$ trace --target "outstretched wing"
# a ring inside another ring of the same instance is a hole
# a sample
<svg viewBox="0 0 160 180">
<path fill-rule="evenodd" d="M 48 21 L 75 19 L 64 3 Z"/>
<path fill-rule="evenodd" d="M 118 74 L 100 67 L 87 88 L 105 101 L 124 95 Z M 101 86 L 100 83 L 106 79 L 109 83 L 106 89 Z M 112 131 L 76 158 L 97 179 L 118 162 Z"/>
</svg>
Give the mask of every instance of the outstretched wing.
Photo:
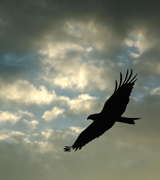
<svg viewBox="0 0 160 180">
<path fill-rule="evenodd" d="M 98 122 L 94 122 L 92 123 L 83 131 L 81 133 L 78 137 L 74 144 L 71 146 L 65 146 L 64 151 L 66 151 L 70 152 L 70 151 L 75 149 L 75 152 L 78 148 L 80 150 L 81 148 L 94 139 L 99 137 L 100 136 L 107 130 L 105 126 Z"/>
<path fill-rule="evenodd" d="M 117 84 L 117 80 L 116 83 L 115 90 L 113 94 L 106 102 L 101 112 L 104 116 L 106 113 L 106 117 L 108 114 L 110 115 L 118 117 L 122 115 L 124 112 L 129 101 L 129 97 L 130 95 L 134 84 L 137 79 L 135 79 L 137 75 L 137 73 L 132 79 L 132 68 L 129 76 L 128 74 L 128 70 L 127 70 L 126 76 L 122 84 L 122 75 L 120 72 L 120 82 L 118 87 Z"/>
</svg>

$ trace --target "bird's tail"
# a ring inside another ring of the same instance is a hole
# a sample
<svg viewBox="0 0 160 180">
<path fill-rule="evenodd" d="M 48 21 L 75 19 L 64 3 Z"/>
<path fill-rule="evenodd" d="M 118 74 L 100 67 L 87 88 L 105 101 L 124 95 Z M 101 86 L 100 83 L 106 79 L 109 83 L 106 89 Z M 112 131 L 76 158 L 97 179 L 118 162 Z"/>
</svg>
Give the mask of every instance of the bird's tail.
<svg viewBox="0 0 160 180">
<path fill-rule="evenodd" d="M 125 117 L 121 117 L 117 120 L 116 121 L 123 123 L 131 124 L 135 124 L 134 120 L 138 120 L 142 118 L 129 118 Z"/>
</svg>

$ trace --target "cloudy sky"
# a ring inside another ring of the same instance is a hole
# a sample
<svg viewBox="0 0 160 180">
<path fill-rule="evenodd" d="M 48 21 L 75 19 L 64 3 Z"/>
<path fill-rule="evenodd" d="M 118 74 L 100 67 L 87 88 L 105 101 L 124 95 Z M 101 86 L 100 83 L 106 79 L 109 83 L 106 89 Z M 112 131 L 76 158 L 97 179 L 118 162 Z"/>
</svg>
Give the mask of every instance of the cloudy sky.
<svg viewBox="0 0 160 180">
<path fill-rule="evenodd" d="M 160 41 L 160 2 L 155 0 L 142 1 L 136 0 L 132 1 L 104 0 L 76 0 L 13 0 L 0 0 L 0 178 L 7 180 L 69 180 L 90 180 L 116 180 L 144 180 L 159 179 L 160 175 L 159 169 L 160 159 Z M 80 151 L 68 153 L 63 152 L 63 146 L 72 145 L 82 129 L 88 126 L 92 122 L 86 120 L 89 114 L 100 112 L 107 98 L 112 94 L 115 86 L 115 80 L 119 80 L 119 73 L 125 74 L 127 70 L 133 69 L 134 74 L 138 73 L 138 78 L 131 95 L 129 104 L 124 115 L 130 117 L 143 117 L 133 125 L 117 123 L 101 137 L 88 144 Z"/>
</svg>

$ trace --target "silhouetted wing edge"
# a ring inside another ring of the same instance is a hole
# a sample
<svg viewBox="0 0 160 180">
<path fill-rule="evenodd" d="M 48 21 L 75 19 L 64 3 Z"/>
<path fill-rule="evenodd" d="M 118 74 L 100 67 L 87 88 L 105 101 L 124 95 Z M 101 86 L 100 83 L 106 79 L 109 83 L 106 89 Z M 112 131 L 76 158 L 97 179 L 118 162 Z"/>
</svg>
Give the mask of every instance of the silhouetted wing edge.
<svg viewBox="0 0 160 180">
<path fill-rule="evenodd" d="M 102 110 L 101 113 L 105 113 L 108 112 L 109 109 L 108 108 L 112 108 L 111 106 L 110 105 L 110 104 L 114 98 L 114 101 L 116 101 L 116 94 L 121 90 L 119 89 L 124 88 L 124 90 L 126 86 L 130 87 L 130 92 L 129 96 L 127 94 L 126 98 L 128 98 L 128 102 L 127 100 L 125 106 L 123 103 L 122 105 L 126 107 L 129 101 L 129 97 L 131 93 L 133 88 L 134 83 L 138 80 L 136 79 L 137 73 L 132 79 L 133 70 L 132 72 L 132 68 L 130 74 L 128 70 L 127 71 L 124 81 L 122 79 L 122 75 L 120 72 L 120 81 L 119 86 L 116 80 L 116 83 L 114 92 L 108 100 L 106 101 Z M 122 111 L 122 115 L 123 113 L 125 109 L 123 109 Z M 113 108 L 113 110 L 114 108 L 113 106 Z"/>
<path fill-rule="evenodd" d="M 136 79 L 135 79 L 137 75 L 137 73 L 131 80 L 132 73 L 133 75 L 133 71 L 132 68 L 129 76 L 128 78 L 128 69 L 125 77 L 125 78 L 122 84 L 122 75 L 120 72 L 120 80 L 119 87 L 117 81 L 116 82 L 115 89 L 113 94 L 121 87 L 124 85 L 129 84 L 133 84 L 138 80 Z"/>
<path fill-rule="evenodd" d="M 87 131 L 91 130 L 90 134 L 91 133 L 94 135 L 93 131 L 92 133 L 93 127 L 92 127 L 93 125 L 95 129 L 96 125 L 94 121 L 93 123 L 88 126 L 84 131 L 82 131 L 78 137 L 75 142 L 72 146 L 65 146 L 64 151 L 67 152 L 71 152 L 73 150 L 77 151 L 79 148 L 79 150 L 84 146 L 93 140 L 99 137 L 104 134 L 107 129 L 102 129 L 102 131 L 97 135 L 96 133 L 96 136 L 94 136 L 82 144 L 83 143 L 78 143 L 81 142 L 82 139 L 84 139 L 84 137 L 82 137 L 87 135 L 86 132 Z"/>
</svg>

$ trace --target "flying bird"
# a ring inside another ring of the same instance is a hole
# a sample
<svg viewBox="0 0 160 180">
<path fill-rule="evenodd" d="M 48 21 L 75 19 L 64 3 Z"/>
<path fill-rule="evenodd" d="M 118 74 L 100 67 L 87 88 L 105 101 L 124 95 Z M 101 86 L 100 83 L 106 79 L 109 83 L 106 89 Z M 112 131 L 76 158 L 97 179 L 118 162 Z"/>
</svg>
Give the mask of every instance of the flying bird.
<svg viewBox="0 0 160 180">
<path fill-rule="evenodd" d="M 119 85 L 118 85 L 116 80 L 116 83 L 114 92 L 110 98 L 106 101 L 102 110 L 100 113 L 90 115 L 87 119 L 90 119 L 94 121 L 84 130 L 81 133 L 77 139 L 72 146 L 65 146 L 64 151 L 66 152 L 70 152 L 70 151 L 79 149 L 79 150 L 88 143 L 94 139 L 99 137 L 100 136 L 106 131 L 112 127 L 115 123 L 116 122 L 118 122 L 130 124 L 135 124 L 134 120 L 142 119 L 140 118 L 135 118 L 121 117 L 124 112 L 129 101 L 129 97 L 133 88 L 133 86 L 137 79 L 136 80 L 137 73 L 133 78 L 132 76 L 133 70 L 132 72 L 132 68 L 130 74 L 128 73 L 128 69 L 124 80 L 122 83 L 122 75 L 120 72 L 120 80 Z"/>
</svg>

